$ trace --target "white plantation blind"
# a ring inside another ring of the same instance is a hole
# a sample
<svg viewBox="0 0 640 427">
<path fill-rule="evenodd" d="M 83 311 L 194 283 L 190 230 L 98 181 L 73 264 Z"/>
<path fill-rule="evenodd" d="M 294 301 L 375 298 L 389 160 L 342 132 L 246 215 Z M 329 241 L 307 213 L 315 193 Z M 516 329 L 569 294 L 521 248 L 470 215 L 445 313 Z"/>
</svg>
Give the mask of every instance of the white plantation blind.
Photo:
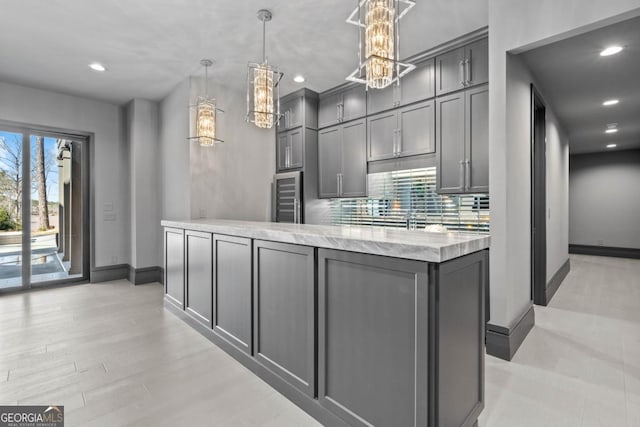
<svg viewBox="0 0 640 427">
<path fill-rule="evenodd" d="M 362 225 L 400 227 L 405 228 L 410 217 L 419 229 L 431 224 L 441 224 L 451 231 L 489 232 L 489 197 L 485 194 L 463 195 L 440 195 L 436 193 L 436 167 L 403 171 L 368 174 L 368 198 L 348 199 L 334 199 L 330 201 L 331 223 L 338 225 Z"/>
</svg>

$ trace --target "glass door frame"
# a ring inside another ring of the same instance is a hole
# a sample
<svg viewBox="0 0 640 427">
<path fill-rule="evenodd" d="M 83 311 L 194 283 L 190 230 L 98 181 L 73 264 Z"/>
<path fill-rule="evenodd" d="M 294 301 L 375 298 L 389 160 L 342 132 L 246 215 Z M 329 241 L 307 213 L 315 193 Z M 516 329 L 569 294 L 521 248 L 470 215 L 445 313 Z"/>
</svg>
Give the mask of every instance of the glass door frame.
<svg viewBox="0 0 640 427">
<path fill-rule="evenodd" d="M 22 134 L 22 218 L 22 285 L 0 289 L 0 293 L 25 290 L 36 288 L 88 282 L 90 277 L 91 253 L 90 194 L 89 190 L 90 182 L 90 168 L 89 142 L 91 138 L 90 134 L 67 132 L 44 127 L 12 123 L 0 120 L 0 130 Z M 38 136 L 64 139 L 81 144 L 81 166 L 82 230 L 82 273 L 80 277 L 65 278 L 55 280 L 39 281 L 32 284 L 31 249 L 31 136 Z"/>
</svg>

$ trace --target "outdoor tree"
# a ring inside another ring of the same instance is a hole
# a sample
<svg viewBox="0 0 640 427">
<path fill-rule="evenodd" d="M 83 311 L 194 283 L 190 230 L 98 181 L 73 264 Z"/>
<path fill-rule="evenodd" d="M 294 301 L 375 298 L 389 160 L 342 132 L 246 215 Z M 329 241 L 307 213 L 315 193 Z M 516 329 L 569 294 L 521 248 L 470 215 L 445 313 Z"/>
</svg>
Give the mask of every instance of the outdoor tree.
<svg viewBox="0 0 640 427">
<path fill-rule="evenodd" d="M 16 221 L 20 221 L 21 215 L 22 183 L 23 178 L 22 173 L 22 142 L 16 135 L 9 139 L 0 136 L 0 191 L 6 204 L 5 206 Z"/>
<path fill-rule="evenodd" d="M 35 172 L 38 196 L 38 212 L 40 225 L 39 230 L 47 230 L 50 228 L 47 192 L 46 173 L 44 146 L 44 137 L 40 136 L 36 136 L 36 174 Z"/>
</svg>

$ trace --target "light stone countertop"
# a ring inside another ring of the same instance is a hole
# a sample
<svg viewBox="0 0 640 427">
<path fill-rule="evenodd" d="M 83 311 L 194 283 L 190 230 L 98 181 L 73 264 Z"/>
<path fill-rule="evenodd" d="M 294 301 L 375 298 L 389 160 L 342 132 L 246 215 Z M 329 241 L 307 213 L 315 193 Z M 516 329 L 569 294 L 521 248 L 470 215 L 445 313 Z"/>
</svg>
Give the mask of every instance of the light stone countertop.
<svg viewBox="0 0 640 427">
<path fill-rule="evenodd" d="M 203 219 L 178 221 L 164 219 L 161 226 L 189 230 L 214 233 L 263 240 L 378 255 L 438 263 L 489 248 L 490 238 L 488 234 L 453 232 L 444 233 L 428 232 L 421 230 L 409 231 L 404 229 L 361 226 L 334 226 L 229 220 Z"/>
</svg>

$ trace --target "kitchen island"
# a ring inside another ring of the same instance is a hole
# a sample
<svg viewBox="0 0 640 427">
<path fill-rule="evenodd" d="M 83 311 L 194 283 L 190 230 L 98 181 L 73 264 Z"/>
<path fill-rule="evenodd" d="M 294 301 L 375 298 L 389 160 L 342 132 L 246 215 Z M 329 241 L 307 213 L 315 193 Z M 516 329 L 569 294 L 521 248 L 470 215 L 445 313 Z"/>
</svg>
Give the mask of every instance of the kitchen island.
<svg viewBox="0 0 640 427">
<path fill-rule="evenodd" d="M 186 221 L 163 221 L 165 249 L 165 306 L 325 425 L 426 426 L 473 426 L 484 406 L 484 295 L 487 284 L 489 236 L 480 234 L 436 233 L 372 227 L 328 226 L 220 220 L 194 220 Z"/>
</svg>

